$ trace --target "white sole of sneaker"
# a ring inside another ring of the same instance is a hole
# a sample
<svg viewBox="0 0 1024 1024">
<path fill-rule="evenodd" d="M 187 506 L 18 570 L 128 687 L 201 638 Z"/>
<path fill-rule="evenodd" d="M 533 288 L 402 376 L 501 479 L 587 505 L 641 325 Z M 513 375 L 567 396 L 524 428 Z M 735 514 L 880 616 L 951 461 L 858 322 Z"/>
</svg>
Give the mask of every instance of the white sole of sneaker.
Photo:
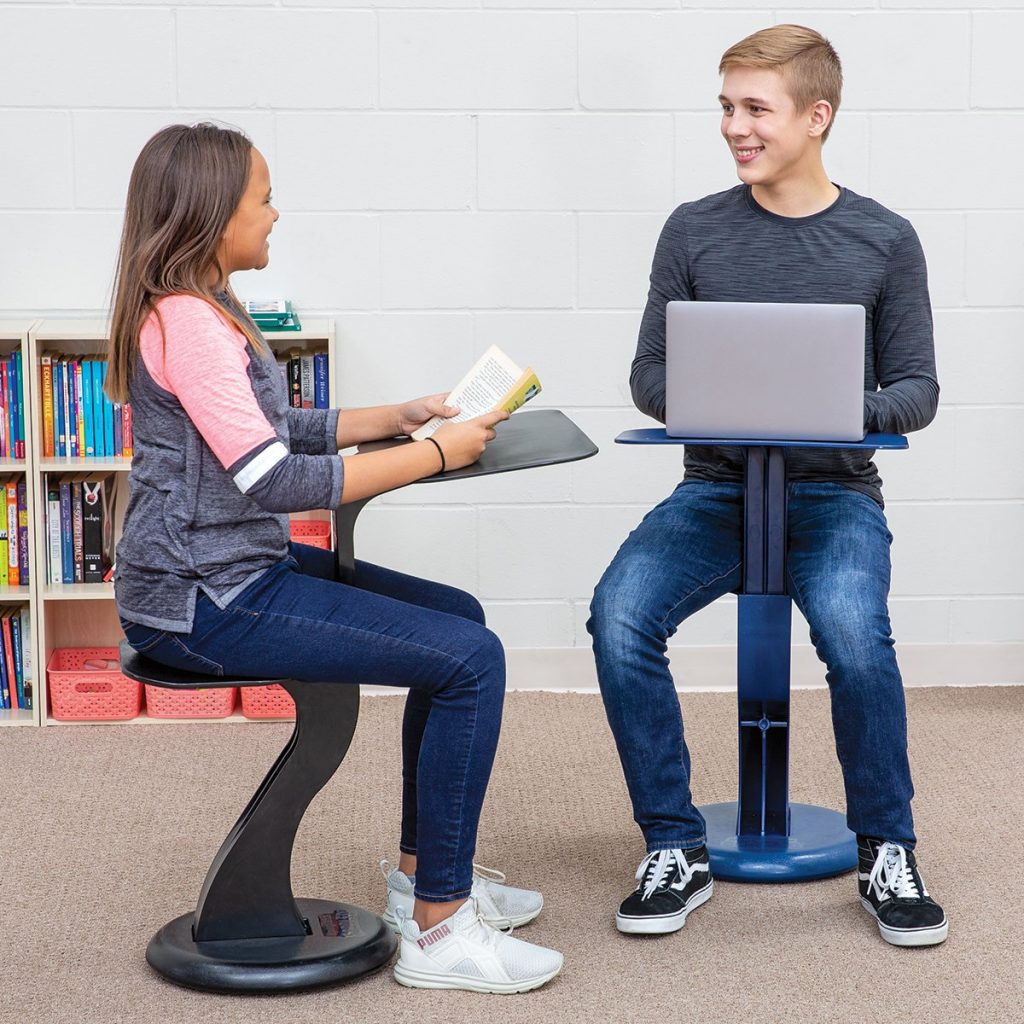
<svg viewBox="0 0 1024 1024">
<path fill-rule="evenodd" d="M 533 990 L 542 986 L 554 978 L 561 971 L 561 965 L 555 970 L 544 975 L 522 981 L 508 982 L 489 982 L 483 979 L 471 978 L 460 975 L 427 973 L 408 969 L 399 960 L 394 969 L 394 977 L 399 984 L 412 988 L 439 989 L 456 989 L 491 994 L 515 994 Z"/>
<path fill-rule="evenodd" d="M 896 929 L 885 925 L 878 918 L 874 907 L 871 902 L 861 897 L 862 906 L 875 919 L 883 939 L 893 945 L 904 947 L 911 947 L 936 945 L 945 941 L 948 934 L 948 920 L 944 920 L 940 925 L 925 929 Z"/>
<path fill-rule="evenodd" d="M 713 878 L 705 887 L 693 895 L 685 908 L 671 915 L 635 917 L 624 916 L 616 913 L 616 926 L 619 931 L 626 934 L 668 934 L 682 929 L 689 914 L 709 900 L 713 894 Z"/>
<path fill-rule="evenodd" d="M 490 926 L 501 931 L 506 931 L 512 928 L 518 928 L 530 923 L 538 917 L 543 908 L 543 904 L 536 911 L 516 917 L 506 919 L 500 918 L 492 918 L 481 915 L 481 919 Z M 389 906 L 381 915 L 384 924 L 394 933 L 400 935 L 402 929 Z"/>
</svg>

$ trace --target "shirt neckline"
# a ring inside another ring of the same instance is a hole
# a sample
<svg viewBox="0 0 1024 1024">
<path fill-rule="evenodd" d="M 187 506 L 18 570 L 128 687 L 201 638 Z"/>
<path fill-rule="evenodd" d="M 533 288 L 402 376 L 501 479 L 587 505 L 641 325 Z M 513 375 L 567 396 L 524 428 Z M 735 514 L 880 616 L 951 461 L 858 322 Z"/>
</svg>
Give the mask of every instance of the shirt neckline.
<svg viewBox="0 0 1024 1024">
<path fill-rule="evenodd" d="M 756 214 L 764 218 L 793 227 L 809 224 L 834 213 L 841 209 L 846 204 L 849 194 L 847 189 L 833 182 L 839 190 L 839 194 L 830 206 L 813 214 L 802 217 L 788 217 L 770 211 L 759 205 L 753 196 L 751 186 L 747 185 L 743 186 L 745 200 L 749 209 Z"/>
</svg>

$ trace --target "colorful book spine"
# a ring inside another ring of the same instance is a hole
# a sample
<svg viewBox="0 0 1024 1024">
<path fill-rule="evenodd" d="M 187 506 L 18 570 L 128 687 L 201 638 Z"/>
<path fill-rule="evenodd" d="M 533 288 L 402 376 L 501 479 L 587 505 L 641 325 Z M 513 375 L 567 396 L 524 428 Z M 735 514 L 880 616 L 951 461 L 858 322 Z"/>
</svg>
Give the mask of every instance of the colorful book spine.
<svg viewBox="0 0 1024 1024">
<path fill-rule="evenodd" d="M 328 353 L 324 352 L 315 352 L 314 357 L 314 407 L 320 409 L 329 409 Z"/>
<path fill-rule="evenodd" d="M 20 577 L 18 556 L 19 552 L 18 536 L 19 530 L 17 500 L 17 481 L 12 477 L 5 485 L 6 499 L 7 538 L 8 558 L 8 584 L 13 587 L 20 585 Z"/>
<path fill-rule="evenodd" d="M 11 458 L 11 450 L 9 446 L 8 411 L 10 404 L 7 360 L 0 360 L 0 458 Z"/>
<path fill-rule="evenodd" d="M 53 458 L 56 450 L 54 442 L 55 432 L 53 362 L 52 354 L 48 352 L 41 355 L 41 390 L 42 412 L 42 452 L 44 458 Z"/>
<path fill-rule="evenodd" d="M 6 505 L 6 477 L 0 477 L 0 586 L 6 587 L 8 583 L 9 568 L 8 559 L 7 524 Z"/>
<path fill-rule="evenodd" d="M 74 478 L 71 482 L 72 540 L 74 573 L 73 580 L 75 584 L 84 582 L 83 512 L 82 495 L 82 484 L 80 478 Z"/>
<path fill-rule="evenodd" d="M 74 583 L 73 517 L 72 510 L 71 483 L 66 479 L 59 481 L 60 508 L 61 552 L 61 582 L 65 584 Z"/>
<path fill-rule="evenodd" d="M 5 709 L 11 709 L 10 693 L 10 680 L 7 672 L 6 653 L 2 627 L 0 629 L 0 705 Z"/>
<path fill-rule="evenodd" d="M 77 443 L 74 435 L 73 402 L 72 398 L 74 390 L 73 379 L 73 369 L 72 360 L 65 357 L 62 361 L 62 378 L 64 413 L 66 437 L 66 449 L 65 454 L 69 456 L 77 454 Z"/>
<path fill-rule="evenodd" d="M 7 436 L 7 458 L 16 458 L 16 433 L 15 426 L 16 410 L 14 364 L 13 355 L 4 360 L 4 367 L 6 376 L 5 391 L 7 398 L 7 405 L 5 411 L 5 428 Z"/>
<path fill-rule="evenodd" d="M 25 700 L 25 710 L 33 710 L 33 683 L 34 677 L 32 651 L 31 615 L 28 607 L 23 605 L 19 613 L 23 674 L 23 685 Z"/>
<path fill-rule="evenodd" d="M 122 457 L 124 452 L 123 435 L 123 425 L 122 408 L 120 403 L 111 403 L 112 411 L 112 423 L 114 447 L 114 455 L 118 457 Z"/>
<path fill-rule="evenodd" d="M 64 386 L 63 382 L 65 365 L 63 359 L 58 355 L 53 361 L 53 382 L 54 404 L 55 434 L 55 453 L 57 457 L 65 457 L 67 453 L 66 446 L 66 429 L 64 391 Z"/>
<path fill-rule="evenodd" d="M 24 383 L 25 378 L 24 371 L 23 352 L 19 349 L 14 352 L 16 371 L 16 389 L 15 398 L 17 405 L 17 421 L 18 425 L 16 437 L 16 458 L 21 459 L 26 458 L 25 443 L 25 409 L 24 394 L 25 390 Z"/>
<path fill-rule="evenodd" d="M 17 531 L 18 556 L 20 571 L 20 585 L 27 587 L 30 583 L 30 565 L 28 553 L 29 542 L 28 527 L 27 494 L 27 481 L 23 474 L 17 481 L 16 487 Z"/>
<path fill-rule="evenodd" d="M 99 457 L 106 456 L 103 410 L 102 373 L 102 365 L 100 360 L 93 359 L 92 364 L 92 401 L 94 442 L 95 454 Z"/>
<path fill-rule="evenodd" d="M 87 456 L 96 456 L 96 444 L 94 428 L 93 397 L 93 372 L 94 360 L 85 357 L 81 360 L 82 380 L 82 399 L 81 414 L 83 421 L 83 453 Z"/>
<path fill-rule="evenodd" d="M 123 455 L 128 458 L 133 457 L 133 442 L 132 411 L 130 403 L 127 403 L 122 406 L 123 430 Z"/>
<path fill-rule="evenodd" d="M 26 709 L 22 652 L 22 639 L 20 633 L 20 614 L 16 611 L 11 611 L 9 619 L 9 624 L 12 640 L 11 644 L 16 682 L 17 705 L 19 709 Z"/>
<path fill-rule="evenodd" d="M 0 618 L 0 632 L 2 632 L 4 665 L 6 670 L 10 700 L 6 707 L 11 708 L 17 706 L 17 676 L 13 653 L 13 641 L 11 629 L 11 612 L 7 611 Z"/>
<path fill-rule="evenodd" d="M 47 568 L 47 583 L 58 585 L 62 582 L 62 551 L 60 491 L 59 485 L 54 478 L 47 481 L 47 549 L 48 553 Z"/>
<path fill-rule="evenodd" d="M 114 411 L 112 403 L 105 393 L 105 387 L 107 371 L 107 361 L 101 361 L 99 365 L 101 373 L 100 384 L 100 407 L 102 411 L 104 446 L 104 452 L 107 457 L 114 457 L 117 453 L 114 435 Z"/>
<path fill-rule="evenodd" d="M 87 455 L 86 448 L 85 424 L 86 420 L 83 380 L 83 359 L 74 359 L 75 373 L 75 418 L 77 438 L 77 456 Z"/>
</svg>

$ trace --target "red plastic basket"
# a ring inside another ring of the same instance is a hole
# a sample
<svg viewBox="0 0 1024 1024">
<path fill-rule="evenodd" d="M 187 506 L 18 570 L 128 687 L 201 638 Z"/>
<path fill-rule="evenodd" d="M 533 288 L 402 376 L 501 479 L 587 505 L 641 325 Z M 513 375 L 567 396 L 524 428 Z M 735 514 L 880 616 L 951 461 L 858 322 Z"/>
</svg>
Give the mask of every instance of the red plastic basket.
<svg viewBox="0 0 1024 1024">
<path fill-rule="evenodd" d="M 249 686 L 240 688 L 242 714 L 246 717 L 252 719 L 279 718 L 295 718 L 295 703 L 284 688 L 278 684 L 271 684 L 266 686 Z"/>
<path fill-rule="evenodd" d="M 146 684 L 145 693 L 147 716 L 154 718 L 223 718 L 231 714 L 235 707 L 237 692 L 237 687 L 203 688 L 188 690 L 176 690 Z"/>
<path fill-rule="evenodd" d="M 122 720 L 136 718 L 141 711 L 143 685 L 124 676 L 119 670 L 119 649 L 115 647 L 102 648 L 61 648 L 53 651 L 47 665 L 48 690 L 52 717 L 63 720 Z"/>
<path fill-rule="evenodd" d="M 331 550 L 331 525 L 329 521 L 321 520 L 301 520 L 291 519 L 290 524 L 290 539 L 296 542 Z"/>
</svg>

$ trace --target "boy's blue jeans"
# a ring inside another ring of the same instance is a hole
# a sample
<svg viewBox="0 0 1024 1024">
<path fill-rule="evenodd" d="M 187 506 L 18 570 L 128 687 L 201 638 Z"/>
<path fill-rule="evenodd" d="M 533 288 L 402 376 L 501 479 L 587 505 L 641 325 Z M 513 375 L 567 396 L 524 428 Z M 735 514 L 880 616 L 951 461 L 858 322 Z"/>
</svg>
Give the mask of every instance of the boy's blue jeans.
<svg viewBox="0 0 1024 1024">
<path fill-rule="evenodd" d="M 596 587 L 587 628 L 592 635 L 600 687 L 638 824 L 643 831 L 648 851 L 693 847 L 705 843 L 705 822 L 690 798 L 690 764 L 679 703 L 666 655 L 668 639 L 683 620 L 718 597 L 741 588 L 743 532 L 743 488 L 740 484 L 687 481 L 651 511 L 625 541 Z M 797 483 L 789 485 L 787 590 L 809 623 L 812 643 L 827 669 L 836 746 L 845 784 L 849 829 L 914 848 L 915 840 L 910 804 L 913 793 L 908 757 L 905 702 L 887 610 L 891 538 L 882 509 L 869 496 L 834 483 Z"/>
<path fill-rule="evenodd" d="M 403 722 L 403 799 L 400 850 L 417 855 L 416 896 L 437 903 L 469 896 L 478 823 L 500 730 L 505 681 L 504 651 L 498 638 L 484 627 L 483 609 L 473 597 L 456 589 L 357 561 L 352 583 L 337 583 L 334 552 L 292 543 L 289 558 L 264 574 L 222 610 L 200 593 L 191 634 L 170 633 L 122 621 L 129 644 L 153 660 L 198 673 L 321 681 L 327 684 L 370 684 L 409 687 Z"/>
</svg>

